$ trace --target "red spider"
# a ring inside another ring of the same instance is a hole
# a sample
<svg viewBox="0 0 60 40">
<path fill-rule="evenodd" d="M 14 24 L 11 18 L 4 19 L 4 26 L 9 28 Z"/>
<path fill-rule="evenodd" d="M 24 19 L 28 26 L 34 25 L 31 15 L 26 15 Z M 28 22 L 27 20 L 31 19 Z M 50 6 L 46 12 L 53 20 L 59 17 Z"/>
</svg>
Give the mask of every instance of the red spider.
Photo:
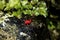
<svg viewBox="0 0 60 40">
<path fill-rule="evenodd" d="M 30 19 L 31 20 L 26 20 L 23 22 L 27 25 L 29 25 L 30 24 L 32 20 Z"/>
</svg>

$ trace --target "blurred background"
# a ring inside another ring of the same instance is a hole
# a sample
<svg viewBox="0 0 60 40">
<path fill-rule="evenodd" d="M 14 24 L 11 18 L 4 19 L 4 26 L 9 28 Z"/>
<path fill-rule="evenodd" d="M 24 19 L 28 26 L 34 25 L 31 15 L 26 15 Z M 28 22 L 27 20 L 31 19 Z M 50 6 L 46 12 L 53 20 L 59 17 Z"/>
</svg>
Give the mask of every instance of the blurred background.
<svg viewBox="0 0 60 40">
<path fill-rule="evenodd" d="M 0 0 L 0 40 L 60 40 L 60 0 Z"/>
</svg>

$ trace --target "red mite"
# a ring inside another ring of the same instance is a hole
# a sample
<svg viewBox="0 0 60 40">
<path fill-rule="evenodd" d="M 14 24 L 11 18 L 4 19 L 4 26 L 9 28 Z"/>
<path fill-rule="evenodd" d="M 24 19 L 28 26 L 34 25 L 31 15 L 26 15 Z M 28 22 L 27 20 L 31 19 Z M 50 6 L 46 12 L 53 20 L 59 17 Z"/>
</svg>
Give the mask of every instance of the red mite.
<svg viewBox="0 0 60 40">
<path fill-rule="evenodd" d="M 26 20 L 23 22 L 27 25 L 29 25 L 31 22 L 31 18 L 30 20 Z"/>
</svg>

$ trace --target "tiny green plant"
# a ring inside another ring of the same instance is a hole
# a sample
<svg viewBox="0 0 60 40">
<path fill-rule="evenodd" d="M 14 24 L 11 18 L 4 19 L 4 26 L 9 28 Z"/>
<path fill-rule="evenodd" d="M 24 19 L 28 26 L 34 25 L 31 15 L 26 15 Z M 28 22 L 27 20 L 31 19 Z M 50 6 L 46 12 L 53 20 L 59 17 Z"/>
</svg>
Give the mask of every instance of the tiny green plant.
<svg viewBox="0 0 60 40">
<path fill-rule="evenodd" d="M 47 17 L 48 16 L 46 4 L 44 1 L 32 0 L 31 1 L 25 0 L 10 0 L 7 2 L 4 0 L 0 0 L 0 6 L 1 4 L 0 9 L 5 11 L 13 9 L 13 8 L 17 10 L 18 11 L 12 11 L 11 15 L 12 13 L 12 15 L 17 17 L 20 18 L 21 18 L 22 13 L 24 13 L 26 15 L 27 14 L 31 16 L 33 16 L 34 13 L 35 16 L 42 15 L 45 17 Z M 4 9 L 3 10 L 3 8 L 4 8 Z"/>
</svg>

